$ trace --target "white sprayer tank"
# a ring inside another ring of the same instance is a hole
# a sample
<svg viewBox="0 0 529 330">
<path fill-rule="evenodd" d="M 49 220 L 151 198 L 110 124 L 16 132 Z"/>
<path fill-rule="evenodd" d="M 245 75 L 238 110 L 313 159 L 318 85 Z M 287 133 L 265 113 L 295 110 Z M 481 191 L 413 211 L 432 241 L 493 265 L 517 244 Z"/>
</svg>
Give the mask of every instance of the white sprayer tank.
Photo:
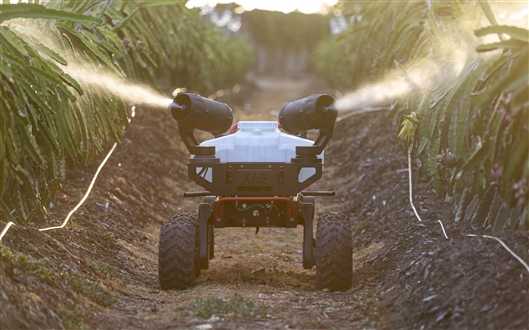
<svg viewBox="0 0 529 330">
<path fill-rule="evenodd" d="M 283 133 L 279 130 L 277 122 L 269 121 L 240 121 L 238 125 L 239 130 L 233 134 L 202 142 L 200 145 L 205 146 L 215 146 L 216 156 L 222 163 L 233 162 L 262 162 L 266 163 L 275 162 L 283 162 L 290 163 L 292 158 L 296 157 L 296 146 L 310 146 L 315 143 L 310 140 Z M 316 173 L 315 169 L 311 168 L 305 168 L 300 171 L 298 179 L 301 183 Z M 317 158 L 321 158 L 323 163 L 324 151 Z"/>
</svg>

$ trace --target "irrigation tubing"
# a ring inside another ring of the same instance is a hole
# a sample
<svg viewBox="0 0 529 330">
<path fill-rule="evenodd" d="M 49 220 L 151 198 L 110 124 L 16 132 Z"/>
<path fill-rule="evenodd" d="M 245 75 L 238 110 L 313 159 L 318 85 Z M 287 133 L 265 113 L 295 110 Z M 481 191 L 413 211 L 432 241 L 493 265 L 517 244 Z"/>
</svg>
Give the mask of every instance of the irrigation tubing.
<svg viewBox="0 0 529 330">
<path fill-rule="evenodd" d="M 381 111 L 387 111 L 392 110 L 392 107 L 379 107 L 377 108 L 370 108 L 356 111 L 354 110 L 341 116 L 336 119 L 336 123 L 346 119 L 356 115 L 372 112 Z M 414 205 L 413 200 L 412 176 L 411 163 L 411 154 L 412 153 L 408 152 L 408 159 L 409 181 L 409 195 L 410 203 L 415 214 L 418 220 L 422 223 L 422 220 L 419 215 Z M 450 239 L 447 235 L 443 224 L 441 220 L 437 220 L 440 224 L 443 234 L 446 239 Z"/>
<path fill-rule="evenodd" d="M 412 168 L 411 155 L 411 151 L 408 151 L 408 162 L 409 182 L 409 197 L 410 203 L 415 214 L 420 223 L 422 220 L 419 215 L 414 205 L 413 201 L 413 197 L 412 178 Z"/>
<path fill-rule="evenodd" d="M 529 273 L 529 265 L 520 257 L 513 252 L 503 241 L 496 237 L 487 235 L 481 235 L 467 234 L 468 237 L 481 237 L 494 239 L 498 241 L 506 250 L 520 262 L 527 270 Z M 419 221 L 422 221 L 413 203 L 412 175 L 411 165 L 411 152 L 408 152 L 408 159 L 409 181 L 409 186 L 410 188 L 409 193 L 409 197 L 410 203 L 416 216 Z M 440 224 L 444 235 L 447 240 L 448 238 L 445 229 L 441 221 L 437 220 Z"/>
<path fill-rule="evenodd" d="M 38 229 L 40 231 L 45 231 L 64 228 L 71 217 L 86 200 L 90 193 L 100 172 L 114 151 L 118 144 L 115 143 L 98 168 L 85 194 L 79 203 L 70 211 L 61 225 Z M 481 235 L 467 234 L 468 237 L 481 237 L 495 239 L 514 257 L 525 267 L 529 273 L 529 266 L 522 258 L 517 255 L 500 239 L 496 237 L 485 235 Z M 413 203 L 412 173 L 411 166 L 411 153 L 408 152 L 409 187 L 409 195 L 410 203 L 416 216 L 419 221 L 422 221 Z M 385 110 L 390 110 L 387 108 L 377 108 L 375 109 L 370 109 L 366 111 L 354 112 L 349 113 L 338 118 L 337 121 L 340 121 L 355 115 L 369 112 Z M 13 227 L 14 222 L 8 222 L 0 234 L 0 242 L 12 225 Z M 438 220 L 443 231 L 444 236 L 448 239 L 442 222 Z"/>
<path fill-rule="evenodd" d="M 482 235 L 468 234 L 465 236 L 470 237 L 481 237 L 493 239 L 497 240 L 505 249 L 523 265 L 529 273 L 529 265 L 520 257 L 516 254 L 500 239 L 496 237 L 487 235 Z"/>
<path fill-rule="evenodd" d="M 413 200 L 412 172 L 411 163 L 411 152 L 408 152 L 408 162 L 409 184 L 409 196 L 410 204 L 418 220 L 422 223 L 422 220 L 419 215 L 414 205 Z M 498 241 L 507 251 L 521 263 L 527 270 L 529 273 L 529 265 L 520 257 L 513 252 L 503 241 L 496 237 L 485 235 L 480 235 L 468 234 L 467 237 L 481 237 L 494 239 Z M 368 109 L 361 111 L 353 111 L 342 116 L 337 118 L 336 122 L 338 122 L 348 118 L 352 116 L 369 112 L 379 111 L 386 110 L 391 110 L 391 108 L 387 108 L 376 108 Z M 446 239 L 449 239 L 446 233 L 445 229 L 441 220 L 436 220 L 440 223 L 443 234 Z"/>
<path fill-rule="evenodd" d="M 412 176 L 411 161 L 411 154 L 412 153 L 408 152 L 408 160 L 409 182 L 409 198 L 411 206 L 418 220 L 422 223 L 422 220 L 419 215 L 414 205 L 413 200 Z M 529 273 L 529 265 L 521 258 L 512 251 L 508 247 L 503 241 L 496 237 L 485 235 L 477 236 L 479 235 L 468 234 L 467 237 L 482 237 L 489 238 L 497 240 L 500 244 L 524 266 Z M 379 108 L 373 108 L 357 111 L 352 111 L 341 116 L 336 119 L 336 122 L 339 122 L 353 116 L 370 112 L 389 110 L 391 110 L 391 107 L 381 107 Z M 437 220 L 439 223 L 443 232 L 444 238 L 449 239 L 446 233 L 445 229 L 441 220 Z"/>
<path fill-rule="evenodd" d="M 101 170 L 104 166 L 117 146 L 117 141 L 113 146 L 100 165 L 97 170 L 85 194 L 79 203 L 70 211 L 61 225 L 57 226 L 50 227 L 38 229 L 40 231 L 45 231 L 64 228 L 68 222 L 71 217 L 85 201 L 90 193 Z M 7 232 L 10 227 L 15 224 L 13 222 L 9 222 L 5 227 L 0 235 L 0 241 L 4 236 Z"/>
<path fill-rule="evenodd" d="M 0 241 L 7 232 L 9 228 L 13 225 L 14 225 L 14 222 L 8 222 L 4 228 L 0 235 Z"/>
<path fill-rule="evenodd" d="M 440 223 L 443 233 L 446 239 L 449 239 L 447 235 L 444 227 L 441 221 L 441 220 L 438 219 L 437 221 Z"/>
<path fill-rule="evenodd" d="M 412 175 L 412 171 L 411 154 L 411 150 L 409 150 L 408 153 L 408 163 L 409 183 L 409 198 L 410 204 L 419 222 L 423 222 L 419 215 L 414 205 L 413 200 L 413 196 Z M 449 238 L 446 233 L 443 223 L 438 218 L 437 222 L 438 221 L 441 227 L 443 234 L 446 239 L 450 239 Z"/>
</svg>

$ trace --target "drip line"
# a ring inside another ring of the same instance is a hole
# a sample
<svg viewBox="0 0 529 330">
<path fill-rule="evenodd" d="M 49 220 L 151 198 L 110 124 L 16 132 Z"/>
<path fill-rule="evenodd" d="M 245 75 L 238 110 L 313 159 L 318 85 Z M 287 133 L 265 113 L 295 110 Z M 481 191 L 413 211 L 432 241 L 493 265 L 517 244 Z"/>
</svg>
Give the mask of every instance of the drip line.
<svg viewBox="0 0 529 330">
<path fill-rule="evenodd" d="M 118 144 L 116 142 L 113 146 L 102 162 L 98 168 L 85 194 L 79 203 L 70 211 L 61 225 L 57 226 L 50 227 L 38 229 L 40 231 L 45 231 L 64 228 L 68 222 L 73 213 L 75 213 L 80 206 L 84 203 L 91 191 L 100 172 L 108 160 Z M 9 222 L 4 228 L 0 236 L 0 241 L 4 236 L 7 232 L 10 227 L 15 224 L 13 222 Z"/>
<path fill-rule="evenodd" d="M 468 234 L 465 236 L 470 237 L 481 237 L 494 239 L 498 241 L 505 249 L 523 265 L 529 273 L 529 265 L 520 257 L 516 254 L 500 239 L 496 237 L 487 235 L 482 235 Z"/>
<path fill-rule="evenodd" d="M 412 170 L 411 157 L 411 153 L 409 150 L 408 155 L 408 162 L 409 182 L 409 197 L 410 203 L 415 214 L 420 223 L 422 220 L 419 215 L 414 205 L 413 201 L 413 197 L 412 178 Z"/>
</svg>

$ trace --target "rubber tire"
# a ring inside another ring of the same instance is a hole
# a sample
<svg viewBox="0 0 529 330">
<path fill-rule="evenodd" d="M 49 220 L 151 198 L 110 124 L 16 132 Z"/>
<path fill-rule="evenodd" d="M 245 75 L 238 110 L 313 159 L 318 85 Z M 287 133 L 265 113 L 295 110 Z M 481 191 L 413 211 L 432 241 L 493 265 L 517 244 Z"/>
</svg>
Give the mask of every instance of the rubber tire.
<svg viewBox="0 0 529 330">
<path fill-rule="evenodd" d="M 197 229 L 198 220 L 195 215 L 186 213 L 173 215 L 162 227 L 160 231 L 159 246 L 159 257 L 158 264 L 159 280 L 161 288 L 166 290 L 171 289 L 176 289 L 183 290 L 194 286 L 197 275 L 197 265 L 196 258 L 198 230 Z"/>
<path fill-rule="evenodd" d="M 315 256 L 316 258 L 316 284 L 319 289 L 328 289 L 332 292 L 337 291 L 346 291 L 352 286 L 352 230 L 345 216 L 341 214 L 329 213 L 321 216 L 317 223 Z"/>
</svg>

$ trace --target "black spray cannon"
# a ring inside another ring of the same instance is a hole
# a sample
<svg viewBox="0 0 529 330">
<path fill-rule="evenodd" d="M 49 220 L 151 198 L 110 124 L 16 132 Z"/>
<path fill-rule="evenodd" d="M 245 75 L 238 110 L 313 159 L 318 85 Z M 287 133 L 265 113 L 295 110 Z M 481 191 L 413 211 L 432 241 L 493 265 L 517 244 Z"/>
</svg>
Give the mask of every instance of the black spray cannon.
<svg viewBox="0 0 529 330">
<path fill-rule="evenodd" d="M 233 116 L 231 108 L 226 104 L 211 100 L 192 93 L 179 93 L 168 107 L 172 116 L 178 123 L 181 137 L 191 154 L 196 155 L 215 155 L 215 148 L 211 146 L 200 146 L 193 133 L 194 129 L 203 130 L 217 136 L 229 130 L 233 121 Z"/>
<path fill-rule="evenodd" d="M 315 157 L 322 152 L 332 136 L 334 125 L 338 112 L 334 103 L 335 100 L 330 96 L 325 94 L 315 94 L 306 98 L 291 102 L 284 105 L 280 111 L 279 116 L 279 121 L 283 129 L 288 132 L 296 135 L 312 129 L 317 129 L 321 132 L 313 146 L 297 146 L 296 151 L 297 157 Z"/>
<path fill-rule="evenodd" d="M 178 123 L 181 136 L 190 153 L 196 156 L 215 156 L 215 146 L 200 146 L 194 135 L 194 129 L 202 130 L 217 136 L 229 130 L 232 124 L 233 118 L 232 110 L 228 105 L 208 99 L 192 93 L 179 93 L 168 107 L 172 116 Z M 287 103 L 282 108 L 279 114 L 279 122 L 284 130 L 295 135 L 314 129 L 320 130 L 320 134 L 312 146 L 297 146 L 296 153 L 298 160 L 304 158 L 314 158 L 321 153 L 332 136 L 334 125 L 338 112 L 334 104 L 334 100 L 331 96 L 324 94 L 315 94 L 306 98 Z"/>
</svg>

